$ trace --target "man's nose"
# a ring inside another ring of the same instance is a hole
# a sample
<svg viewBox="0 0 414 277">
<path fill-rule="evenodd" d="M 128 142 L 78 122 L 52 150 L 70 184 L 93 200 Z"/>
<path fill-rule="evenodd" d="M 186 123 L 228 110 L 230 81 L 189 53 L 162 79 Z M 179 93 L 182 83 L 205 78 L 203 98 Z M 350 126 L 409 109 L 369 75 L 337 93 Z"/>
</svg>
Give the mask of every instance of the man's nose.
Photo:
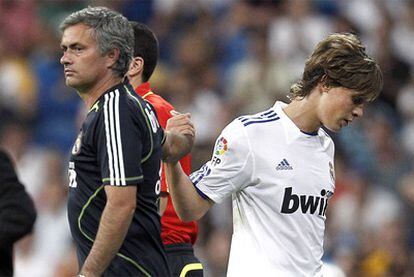
<svg viewBox="0 0 414 277">
<path fill-rule="evenodd" d="M 70 60 L 68 56 L 69 56 L 67 52 L 63 52 L 62 56 L 60 60 L 60 62 L 63 66 L 64 65 L 70 64 Z"/>
</svg>

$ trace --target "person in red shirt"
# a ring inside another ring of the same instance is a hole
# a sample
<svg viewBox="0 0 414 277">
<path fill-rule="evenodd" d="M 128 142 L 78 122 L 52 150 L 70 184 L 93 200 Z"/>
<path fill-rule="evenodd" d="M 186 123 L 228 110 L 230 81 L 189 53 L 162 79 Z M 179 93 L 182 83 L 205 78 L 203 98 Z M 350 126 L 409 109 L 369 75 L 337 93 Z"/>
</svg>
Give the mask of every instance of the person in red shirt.
<svg viewBox="0 0 414 277">
<path fill-rule="evenodd" d="M 162 168 L 161 183 L 161 190 L 160 209 L 162 230 L 161 235 L 171 270 L 174 276 L 203 276 L 203 268 L 201 263 L 194 255 L 193 246 L 197 238 L 198 226 L 195 221 L 189 222 L 184 222 L 180 220 L 175 211 L 168 190 L 168 186 L 166 182 L 164 170 Z M 129 81 L 134 88 L 137 94 L 154 106 L 157 113 L 159 123 L 165 130 L 167 121 L 172 116 L 171 111 L 175 110 L 171 104 L 151 90 L 149 80 L 157 64 L 159 47 L 155 34 L 145 25 L 137 22 L 131 22 L 134 32 L 135 43 L 134 52 L 134 57 L 130 65 L 127 75 Z M 185 173 L 189 176 L 191 169 L 191 156 L 187 155 L 179 161 Z"/>
</svg>

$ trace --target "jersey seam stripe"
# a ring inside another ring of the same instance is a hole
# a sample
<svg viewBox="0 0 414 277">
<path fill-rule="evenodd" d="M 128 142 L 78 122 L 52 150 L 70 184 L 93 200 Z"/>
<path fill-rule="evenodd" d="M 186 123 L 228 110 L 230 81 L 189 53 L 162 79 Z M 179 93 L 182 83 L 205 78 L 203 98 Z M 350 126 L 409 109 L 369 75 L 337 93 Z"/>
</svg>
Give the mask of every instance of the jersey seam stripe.
<svg viewBox="0 0 414 277">
<path fill-rule="evenodd" d="M 275 110 L 271 108 L 259 114 L 258 116 L 254 114 L 255 115 L 243 115 L 237 118 L 238 119 L 240 120 L 243 119 L 255 118 L 263 116 L 269 116 L 271 114 L 277 114 Z"/>
<path fill-rule="evenodd" d="M 264 114 L 259 116 L 243 117 L 241 117 L 240 121 L 245 122 L 251 120 L 264 120 L 276 117 L 278 117 L 277 113 L 273 112 L 272 113 L 265 115 Z"/>
<path fill-rule="evenodd" d="M 91 107 L 87 113 L 88 115 L 91 111 L 95 110 L 98 111 L 99 109 L 99 104 L 100 100 L 97 100 L 92 107 Z"/>
<path fill-rule="evenodd" d="M 151 274 L 145 269 L 141 266 L 135 261 L 129 257 L 125 255 L 118 252 L 116 255 L 120 257 L 121 258 L 122 258 L 131 263 L 139 269 L 145 276 L 150 277 L 151 277 Z"/>
<path fill-rule="evenodd" d="M 119 160 L 117 147 L 116 140 L 114 116 L 114 112 L 115 106 L 114 101 L 115 95 L 114 97 L 114 92 L 110 92 L 109 109 L 109 118 L 110 136 L 112 148 L 112 150 L 114 158 L 113 165 L 115 173 L 114 179 L 115 185 L 115 186 L 119 186 L 120 184 L 119 177 Z"/>
<path fill-rule="evenodd" d="M 163 137 L 161 143 L 161 145 L 165 145 L 164 144 L 166 140 L 166 134 L 167 133 L 163 132 Z"/>
<path fill-rule="evenodd" d="M 203 165 L 199 170 L 194 173 L 190 175 L 190 180 L 194 183 L 198 182 L 199 177 L 201 174 L 202 176 L 205 170 L 206 166 L 207 165 Z"/>
<path fill-rule="evenodd" d="M 129 181 L 142 180 L 143 178 L 142 174 L 141 176 L 132 177 L 126 178 L 124 178 L 125 181 Z M 103 177 L 102 182 L 110 181 L 110 178 L 104 178 Z"/>
<path fill-rule="evenodd" d="M 210 169 L 208 165 L 204 164 L 203 167 L 194 174 L 192 174 L 190 175 L 190 179 L 195 186 L 198 182 L 199 182 L 207 175 L 208 175 Z"/>
<path fill-rule="evenodd" d="M 206 194 L 197 187 L 197 185 L 205 176 L 209 174 L 209 170 L 212 170 L 208 167 L 209 166 L 205 164 L 203 167 L 194 174 L 191 174 L 190 179 L 190 180 L 192 183 L 197 192 L 202 198 L 206 199 L 210 199 Z"/>
<path fill-rule="evenodd" d="M 277 112 L 272 109 L 269 109 L 269 110 L 262 113 L 262 114 L 266 116 L 267 115 L 274 113 L 275 113 Z"/>
<path fill-rule="evenodd" d="M 99 192 L 105 187 L 102 185 L 93 193 L 86 203 L 82 208 L 81 212 L 78 218 L 78 228 L 81 233 L 82 234 L 89 240 L 92 242 L 95 241 L 87 235 L 86 232 L 83 231 L 81 224 L 81 220 L 83 216 L 86 209 Z"/>
<path fill-rule="evenodd" d="M 262 117 L 258 116 L 243 117 L 239 117 L 238 120 L 244 123 L 249 121 L 256 120 L 265 120 L 273 118 L 280 117 L 276 114 L 276 113 L 269 116 Z"/>
<path fill-rule="evenodd" d="M 211 199 L 203 192 L 194 184 L 193 183 L 195 190 L 196 188 L 196 192 L 204 199 Z"/>
<path fill-rule="evenodd" d="M 186 277 L 187 273 L 191 271 L 198 270 L 202 270 L 203 268 L 202 264 L 200 263 L 192 263 L 185 265 L 181 272 L 179 277 Z"/>
<path fill-rule="evenodd" d="M 146 113 L 145 113 L 141 104 L 138 99 L 137 100 L 133 94 L 132 94 L 127 86 L 124 86 L 126 90 L 138 104 L 144 117 L 149 131 L 150 143 L 150 150 L 148 154 L 143 158 L 141 159 L 141 163 L 143 163 L 151 156 L 153 149 L 153 139 L 151 133 L 152 135 L 152 130 L 150 126 L 149 120 L 147 117 Z"/>
<path fill-rule="evenodd" d="M 107 95 L 105 95 L 104 110 L 104 122 L 105 126 L 106 144 L 108 156 L 108 161 L 109 177 L 111 181 L 111 185 L 113 185 L 113 177 L 114 179 L 113 173 L 114 175 L 113 170 L 114 170 L 111 165 L 112 165 L 113 161 L 111 146 L 110 141 L 109 129 L 108 110 L 108 106 L 109 96 Z"/>
<path fill-rule="evenodd" d="M 221 197 L 216 193 L 214 192 L 207 186 L 201 181 L 197 185 L 193 184 L 197 192 L 202 198 L 211 200 L 212 201 L 215 203 L 217 203 L 221 201 L 222 197 Z"/>
<path fill-rule="evenodd" d="M 146 100 L 146 97 L 154 93 L 151 91 L 148 92 L 141 97 Z"/>
<path fill-rule="evenodd" d="M 119 169 L 120 171 L 121 185 L 124 186 L 126 185 L 125 175 L 125 171 L 123 155 L 122 143 L 121 132 L 120 119 L 119 102 L 120 94 L 118 88 L 115 93 L 116 93 L 115 104 L 115 126 L 116 132 L 117 146 L 119 154 L 119 164 L 120 168 Z"/>
<path fill-rule="evenodd" d="M 82 229 L 81 222 L 84 213 L 86 209 L 99 192 L 105 187 L 102 185 L 93 193 L 86 203 L 82 208 L 81 212 L 78 218 L 78 228 L 82 235 L 83 235 L 89 240 L 94 243 L 94 239 L 93 239 Z M 143 273 L 147 276 L 151 276 L 148 272 L 147 270 L 146 270 L 135 261 L 132 259 L 118 252 L 116 255 L 122 258 L 131 263 L 135 266 Z"/>
<path fill-rule="evenodd" d="M 279 120 L 280 118 L 281 117 L 276 117 L 276 118 L 264 120 L 261 120 L 249 121 L 245 123 L 242 124 L 245 126 L 247 126 L 251 124 L 261 123 L 265 123 Z"/>
<path fill-rule="evenodd" d="M 272 114 L 272 115 L 264 117 L 254 117 L 246 118 L 243 120 L 239 120 L 243 122 L 243 123 L 256 120 L 260 121 L 261 120 L 266 120 L 280 117 L 276 114 Z"/>
</svg>

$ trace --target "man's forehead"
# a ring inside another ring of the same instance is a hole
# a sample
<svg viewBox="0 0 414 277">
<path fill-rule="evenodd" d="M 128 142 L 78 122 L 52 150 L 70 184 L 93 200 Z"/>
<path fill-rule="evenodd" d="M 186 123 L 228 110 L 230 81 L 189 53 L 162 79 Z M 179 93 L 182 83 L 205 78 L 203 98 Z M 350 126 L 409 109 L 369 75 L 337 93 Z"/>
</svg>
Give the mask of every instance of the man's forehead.
<svg viewBox="0 0 414 277">
<path fill-rule="evenodd" d="M 66 44 L 70 44 L 82 42 L 94 42 L 94 39 L 92 35 L 93 30 L 91 27 L 81 23 L 78 24 L 69 26 L 63 31 L 63 32 L 61 40 L 61 45 Z"/>
</svg>

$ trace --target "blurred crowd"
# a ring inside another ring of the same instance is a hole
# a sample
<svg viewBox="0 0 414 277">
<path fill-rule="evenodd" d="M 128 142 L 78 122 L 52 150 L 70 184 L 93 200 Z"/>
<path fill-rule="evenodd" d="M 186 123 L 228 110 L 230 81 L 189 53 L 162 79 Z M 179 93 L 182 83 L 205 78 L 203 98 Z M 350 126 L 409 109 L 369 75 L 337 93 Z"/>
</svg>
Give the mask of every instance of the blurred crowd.
<svg viewBox="0 0 414 277">
<path fill-rule="evenodd" d="M 286 101 L 290 86 L 300 78 L 305 60 L 319 40 L 333 32 L 352 32 L 359 35 L 371 56 L 378 60 L 383 71 L 385 85 L 379 100 L 367 106 L 363 117 L 333 136 L 336 146 L 336 190 L 328 209 L 324 261 L 336 264 L 350 276 L 414 276 L 414 50 L 414 0 L 312 0 L 115 0 L 111 1 L 39 0 L 0 0 L 0 143 L 13 157 L 21 180 L 35 201 L 39 216 L 33 234 L 18 242 L 15 255 L 15 276 L 75 276 L 77 265 L 66 216 L 67 177 L 66 170 L 69 153 L 85 114 L 84 107 L 75 91 L 65 86 L 60 58 L 60 40 L 59 23 L 69 13 L 87 6 L 106 6 L 122 12 L 127 18 L 148 24 L 157 35 L 160 43 L 160 61 L 151 82 L 154 90 L 175 105 L 178 111 L 190 112 L 197 129 L 196 144 L 192 153 L 194 171 L 210 158 L 214 142 L 221 129 L 236 116 L 254 113 L 268 108 L 277 100 Z M 231 199 L 215 207 L 200 222 L 200 232 L 195 251 L 205 265 L 206 276 L 225 276 L 232 230 Z"/>
</svg>

